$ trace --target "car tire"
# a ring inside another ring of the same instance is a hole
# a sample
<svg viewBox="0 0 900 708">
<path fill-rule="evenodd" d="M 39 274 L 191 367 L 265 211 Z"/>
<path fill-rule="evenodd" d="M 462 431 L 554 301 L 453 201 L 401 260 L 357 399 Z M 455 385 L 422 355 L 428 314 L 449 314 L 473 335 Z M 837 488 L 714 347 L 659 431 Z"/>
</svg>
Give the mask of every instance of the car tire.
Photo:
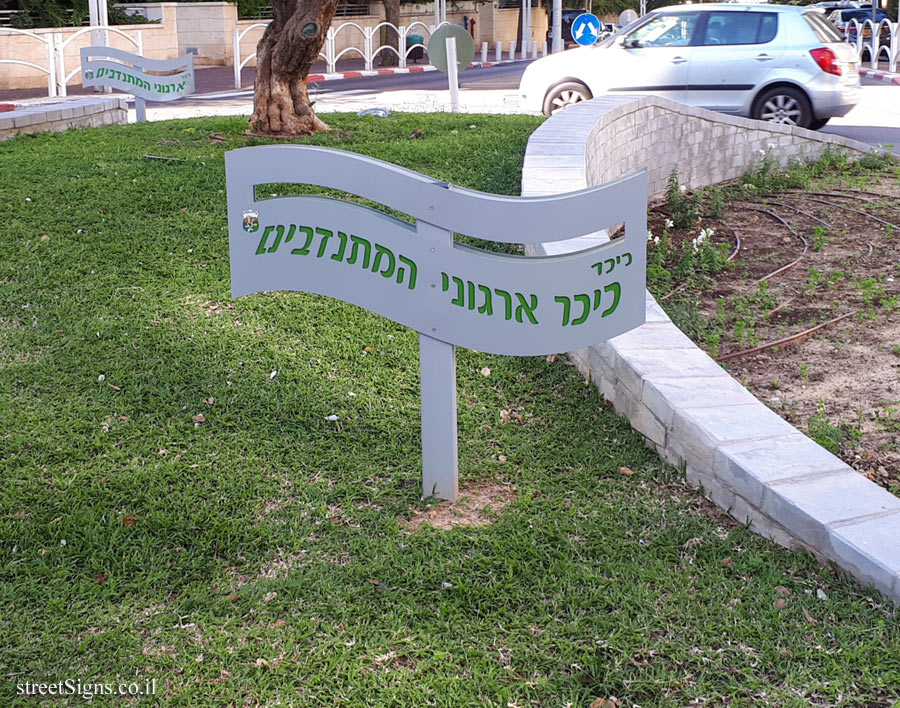
<svg viewBox="0 0 900 708">
<path fill-rule="evenodd" d="M 579 102 L 591 99 L 593 97 L 589 89 L 582 83 L 573 81 L 569 81 L 558 85 L 552 88 L 547 94 L 544 100 L 542 111 L 544 115 L 551 115 Z"/>
<path fill-rule="evenodd" d="M 784 86 L 770 89 L 760 94 L 755 103 L 753 114 L 754 119 L 808 128 L 813 120 L 811 108 L 808 98 L 801 90 L 792 87 Z"/>
<path fill-rule="evenodd" d="M 807 127 L 811 130 L 819 130 L 825 126 L 828 122 L 830 118 L 826 118 L 822 119 L 812 119 Z"/>
</svg>

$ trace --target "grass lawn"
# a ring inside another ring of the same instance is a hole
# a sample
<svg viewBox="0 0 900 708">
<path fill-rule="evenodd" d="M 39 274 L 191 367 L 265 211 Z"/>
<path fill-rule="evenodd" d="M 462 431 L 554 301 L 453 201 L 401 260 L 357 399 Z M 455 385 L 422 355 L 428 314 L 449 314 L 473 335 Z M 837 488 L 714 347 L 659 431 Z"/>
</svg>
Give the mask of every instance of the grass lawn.
<svg viewBox="0 0 900 708">
<path fill-rule="evenodd" d="M 130 699 L 95 697 L 93 705 L 236 706 L 468 706 L 588 708 L 597 698 L 617 697 L 623 706 L 890 706 L 900 690 L 900 629 L 895 608 L 809 557 L 774 547 L 717 511 L 655 456 L 563 359 L 498 357 L 461 350 L 458 358 L 461 485 L 493 483 L 514 491 L 514 498 L 484 526 L 407 529 L 404 520 L 426 508 L 420 500 L 417 339 L 415 333 L 344 303 L 306 294 L 274 293 L 230 300 L 223 153 L 245 144 L 243 118 L 223 118 L 110 127 L 22 138 L 0 145 L 0 643 L 0 705 L 82 705 L 82 697 L 29 699 L 17 695 L 17 684 L 64 681 L 111 683 L 156 681 L 157 695 Z M 373 155 L 467 187 L 517 194 L 522 154 L 536 117 L 395 116 L 388 119 L 328 115 L 334 131 L 307 141 Z M 147 161 L 146 154 L 184 161 Z"/>
</svg>

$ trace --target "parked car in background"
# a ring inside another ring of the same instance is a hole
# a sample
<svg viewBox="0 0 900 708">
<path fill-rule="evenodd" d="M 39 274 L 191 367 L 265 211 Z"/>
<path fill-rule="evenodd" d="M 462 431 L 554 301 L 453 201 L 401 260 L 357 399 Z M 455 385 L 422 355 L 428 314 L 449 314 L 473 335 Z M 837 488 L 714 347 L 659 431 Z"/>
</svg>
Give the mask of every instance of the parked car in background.
<svg viewBox="0 0 900 708">
<path fill-rule="evenodd" d="M 575 18 L 588 11 L 581 9 L 563 9 L 561 19 L 561 30 L 562 40 L 564 45 L 574 44 L 574 39 L 572 35 L 572 23 Z M 548 29 L 546 35 L 548 46 L 552 46 L 553 11 L 549 12 Z"/>
<path fill-rule="evenodd" d="M 521 108 L 550 115 L 574 103 L 607 93 L 656 95 L 698 107 L 818 130 L 832 117 L 847 114 L 858 101 L 860 82 L 855 51 L 838 33 L 819 10 L 787 5 L 729 4 L 678 5 L 657 9 L 603 42 L 553 54 L 530 63 L 523 74 L 519 88 Z"/>
<path fill-rule="evenodd" d="M 834 10 L 827 15 L 827 19 L 831 22 L 842 36 L 849 41 L 855 43 L 857 39 L 856 27 L 850 24 L 855 19 L 861 28 L 865 21 L 872 19 L 872 8 L 845 8 Z M 880 9 L 875 9 L 875 21 L 876 25 L 884 20 L 893 21 L 888 13 Z M 881 26 L 879 43 L 890 43 L 890 29 L 886 26 Z M 864 27 L 862 31 L 864 39 L 871 37 L 871 31 L 870 27 Z"/>
</svg>

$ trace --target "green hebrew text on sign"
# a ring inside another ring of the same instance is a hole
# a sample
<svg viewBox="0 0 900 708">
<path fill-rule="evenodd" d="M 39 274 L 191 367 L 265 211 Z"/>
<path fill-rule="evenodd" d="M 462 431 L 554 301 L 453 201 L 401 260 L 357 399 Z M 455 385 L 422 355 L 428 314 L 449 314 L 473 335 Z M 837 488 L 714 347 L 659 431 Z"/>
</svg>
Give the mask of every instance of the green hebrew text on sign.
<svg viewBox="0 0 900 708">
<path fill-rule="evenodd" d="M 112 48 L 99 46 L 81 48 L 83 86 L 106 86 L 134 94 L 137 98 L 154 101 L 170 101 L 194 92 L 193 54 L 189 54 L 175 59 L 159 60 L 151 59 Z"/>
<path fill-rule="evenodd" d="M 644 322 L 645 296 L 646 173 L 641 172 L 614 182 L 570 194 L 528 198 L 491 195 L 452 186 L 385 162 L 347 152 L 313 147 L 289 145 L 251 147 L 228 152 L 226 160 L 232 286 L 233 296 L 272 290 L 294 290 L 318 293 L 356 304 L 444 342 L 491 353 L 529 355 L 573 350 L 621 334 Z M 447 230 L 483 239 L 512 243 L 547 243 L 589 234 L 622 223 L 625 236 L 567 255 L 532 257 L 504 255 L 447 242 Z M 254 200 L 256 184 L 299 183 L 338 189 L 385 205 L 417 219 L 416 225 L 352 202 L 316 196 L 292 196 Z"/>
</svg>

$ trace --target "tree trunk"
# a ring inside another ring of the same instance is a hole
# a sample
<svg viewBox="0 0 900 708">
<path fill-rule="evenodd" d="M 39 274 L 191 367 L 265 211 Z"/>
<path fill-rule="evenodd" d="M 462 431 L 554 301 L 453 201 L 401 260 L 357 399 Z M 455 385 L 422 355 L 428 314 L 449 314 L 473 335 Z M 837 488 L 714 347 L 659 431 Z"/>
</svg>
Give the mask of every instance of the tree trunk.
<svg viewBox="0 0 900 708">
<path fill-rule="evenodd" d="M 386 21 L 397 27 L 400 27 L 400 0 L 383 0 Z M 386 33 L 386 45 L 395 47 L 401 53 L 405 51 L 406 47 L 399 47 L 399 33 L 391 27 L 385 27 Z M 399 56 L 388 50 L 381 51 L 381 66 L 399 66 Z"/>
<path fill-rule="evenodd" d="M 274 19 L 267 27 L 257 47 L 257 67 L 254 90 L 254 112 L 250 119 L 251 132 L 260 135 L 286 138 L 310 135 L 320 130 L 330 130 L 329 126 L 317 117 L 311 107 L 307 90 L 307 76 L 325 41 L 327 32 L 336 9 L 338 0 L 272 0 Z"/>
</svg>

